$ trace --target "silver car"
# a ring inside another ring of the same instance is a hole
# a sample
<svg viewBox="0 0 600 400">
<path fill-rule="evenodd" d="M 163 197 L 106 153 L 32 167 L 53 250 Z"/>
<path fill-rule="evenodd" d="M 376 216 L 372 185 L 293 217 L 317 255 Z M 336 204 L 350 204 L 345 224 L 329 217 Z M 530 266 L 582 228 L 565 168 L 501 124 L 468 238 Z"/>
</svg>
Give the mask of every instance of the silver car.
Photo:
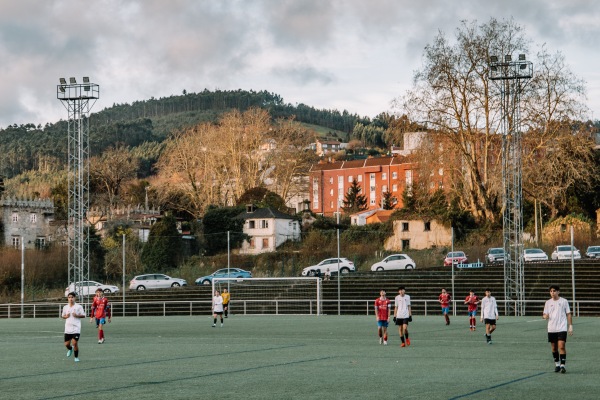
<svg viewBox="0 0 600 400">
<path fill-rule="evenodd" d="M 371 271 L 401 270 L 406 269 L 412 269 L 416 267 L 416 263 L 409 256 L 405 254 L 394 254 L 387 257 L 383 260 L 372 265 L 371 267 Z"/>
<path fill-rule="evenodd" d="M 523 258 L 525 262 L 540 261 L 546 261 L 549 259 L 547 254 L 541 249 L 537 248 L 531 248 L 527 249 L 524 249 Z"/>
<path fill-rule="evenodd" d="M 142 274 L 134 277 L 130 282 L 129 290 L 136 290 L 140 291 L 150 289 L 171 288 L 177 288 L 183 286 L 187 286 L 187 281 L 183 279 L 177 278 L 173 278 L 169 276 L 162 274 Z"/>
<path fill-rule="evenodd" d="M 551 255 L 551 260 L 570 260 L 573 255 L 573 259 L 581 259 L 581 255 L 578 249 L 573 246 L 569 245 L 560 245 L 555 247 L 555 248 Z"/>
<path fill-rule="evenodd" d="M 81 296 L 94 296 L 96 291 L 99 287 L 105 294 L 119 292 L 119 287 L 112 285 L 107 285 L 94 281 L 83 281 L 79 282 L 71 283 L 65 290 L 65 297 L 72 292 L 76 292 L 81 291 Z"/>
</svg>

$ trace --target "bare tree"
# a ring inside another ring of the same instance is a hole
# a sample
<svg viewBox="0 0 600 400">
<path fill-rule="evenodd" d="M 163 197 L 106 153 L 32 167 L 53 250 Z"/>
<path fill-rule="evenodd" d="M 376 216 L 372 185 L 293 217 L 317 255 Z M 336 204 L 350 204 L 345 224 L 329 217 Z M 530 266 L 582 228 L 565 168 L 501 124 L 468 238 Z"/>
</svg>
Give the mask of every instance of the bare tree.
<svg viewBox="0 0 600 400">
<path fill-rule="evenodd" d="M 100 205 L 105 202 L 101 200 L 104 196 L 108 207 L 114 207 L 117 203 L 124 183 L 129 180 L 135 179 L 139 165 L 139 160 L 133 156 L 127 147 L 120 146 L 104 151 L 101 156 L 90 159 L 90 181 L 97 186 L 100 195 L 95 199 L 95 203 Z"/>
<path fill-rule="evenodd" d="M 453 196 L 459 200 L 463 208 L 468 209 L 478 221 L 497 221 L 499 217 L 499 204 L 498 199 L 501 194 L 501 135 L 501 111 L 497 89 L 488 78 L 488 61 L 490 55 L 501 55 L 527 52 L 529 42 L 524 35 L 522 29 L 511 20 L 501 21 L 493 19 L 482 25 L 464 21 L 456 33 L 455 43 L 451 43 L 441 31 L 431 44 L 426 46 L 424 54 L 425 63 L 423 69 L 415 74 L 413 89 L 396 103 L 409 113 L 410 120 L 422 122 L 442 137 L 444 170 L 450 175 L 446 176 Z M 533 63 L 541 70 L 529 85 L 525 86 L 521 92 L 524 135 L 547 131 L 555 121 L 575 118 L 580 115 L 583 86 L 568 70 L 560 57 L 550 55 L 544 50 L 538 54 L 539 61 Z M 561 130 L 547 134 L 554 139 L 567 132 Z M 549 155 L 550 142 L 542 141 L 541 145 Z M 526 154 L 523 162 L 534 162 Z"/>
</svg>

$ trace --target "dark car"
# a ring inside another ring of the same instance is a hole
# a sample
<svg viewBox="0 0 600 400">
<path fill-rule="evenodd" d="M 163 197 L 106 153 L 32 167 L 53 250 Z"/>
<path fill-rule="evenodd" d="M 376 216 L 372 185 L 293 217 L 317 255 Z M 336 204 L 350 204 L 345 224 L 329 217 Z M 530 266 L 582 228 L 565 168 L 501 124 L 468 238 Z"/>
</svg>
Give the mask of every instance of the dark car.
<svg viewBox="0 0 600 400">
<path fill-rule="evenodd" d="M 600 246 L 589 246 L 586 251 L 586 257 L 591 258 L 600 258 Z"/>
<path fill-rule="evenodd" d="M 211 285 L 213 278 L 236 278 L 240 279 L 245 278 L 252 278 L 252 272 L 248 271 L 238 268 L 223 268 L 214 272 L 210 275 L 201 277 L 195 280 L 195 285 Z"/>
</svg>

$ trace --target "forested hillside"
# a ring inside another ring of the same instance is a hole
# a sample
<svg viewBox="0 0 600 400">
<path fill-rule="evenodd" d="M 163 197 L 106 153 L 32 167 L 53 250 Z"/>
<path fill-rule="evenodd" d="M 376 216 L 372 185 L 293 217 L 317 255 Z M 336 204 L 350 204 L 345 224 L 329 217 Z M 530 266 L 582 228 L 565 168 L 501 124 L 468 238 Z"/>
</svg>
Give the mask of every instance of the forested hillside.
<svg viewBox="0 0 600 400">
<path fill-rule="evenodd" d="M 319 110 L 303 104 L 293 105 L 285 103 L 279 95 L 262 91 L 210 91 L 206 90 L 200 93 L 189 93 L 185 92 L 181 95 L 149 100 L 137 101 L 131 104 L 117 104 L 90 115 L 90 144 L 91 156 L 98 155 L 108 148 L 117 145 L 135 148 L 145 143 L 160 143 L 172 133 L 183 128 L 207 121 L 215 121 L 219 115 L 226 111 L 234 109 L 242 111 L 255 107 L 267 109 L 274 119 L 294 117 L 296 121 L 320 126 L 349 135 L 356 123 L 369 124 L 370 120 L 357 115 L 335 110 Z M 62 170 L 67 159 L 67 122 L 62 120 L 44 126 L 31 124 L 13 125 L 0 130 L 0 176 L 8 179 L 30 170 L 49 172 Z"/>
</svg>

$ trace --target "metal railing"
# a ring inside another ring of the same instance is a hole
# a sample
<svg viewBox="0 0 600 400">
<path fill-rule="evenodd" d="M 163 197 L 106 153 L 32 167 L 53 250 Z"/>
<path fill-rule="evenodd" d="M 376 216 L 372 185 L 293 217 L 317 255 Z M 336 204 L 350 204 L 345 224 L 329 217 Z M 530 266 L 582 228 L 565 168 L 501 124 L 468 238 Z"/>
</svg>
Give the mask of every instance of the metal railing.
<svg viewBox="0 0 600 400">
<path fill-rule="evenodd" d="M 317 299 L 288 300 L 274 299 L 246 300 L 237 300 L 230 303 L 229 308 L 231 314 L 245 315 L 258 315 L 262 314 L 273 315 L 318 315 L 320 309 L 322 314 L 329 315 L 337 315 L 339 309 L 341 315 L 374 315 L 374 300 L 363 300 L 341 299 L 338 306 L 338 300 L 321 300 L 320 308 Z M 211 301 L 168 301 L 116 302 L 112 301 L 112 312 L 115 317 L 126 316 L 130 317 L 151 316 L 192 316 L 211 315 Z M 0 318 L 59 318 L 65 303 L 51 302 L 49 303 L 27 303 L 23 305 L 19 303 L 0 304 Z M 573 316 L 600 316 L 600 300 L 579 300 L 570 304 Z M 441 309 L 437 299 L 427 300 L 411 299 L 413 315 L 441 315 Z M 528 315 L 541 315 L 545 300 L 526 300 Z M 453 300 L 452 305 L 452 311 L 454 315 L 467 313 L 467 306 L 460 300 Z M 504 315 L 502 306 L 507 302 L 503 300 L 497 300 L 500 315 Z M 89 311 L 90 303 L 83 303 L 84 308 Z M 513 300 L 511 305 L 517 305 L 517 300 Z M 512 311 L 519 307 L 510 307 Z"/>
</svg>

